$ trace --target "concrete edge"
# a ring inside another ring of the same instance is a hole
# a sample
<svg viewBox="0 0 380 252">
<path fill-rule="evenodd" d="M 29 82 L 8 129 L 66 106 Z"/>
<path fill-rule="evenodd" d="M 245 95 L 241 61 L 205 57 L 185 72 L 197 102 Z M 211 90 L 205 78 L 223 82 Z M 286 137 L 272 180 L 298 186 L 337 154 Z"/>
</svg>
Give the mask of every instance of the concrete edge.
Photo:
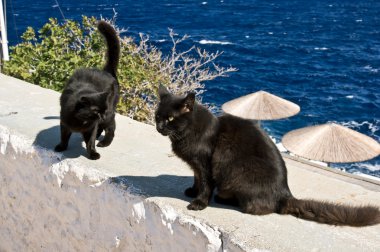
<svg viewBox="0 0 380 252">
<path fill-rule="evenodd" d="M 293 156 L 287 153 L 281 153 L 284 159 L 289 159 L 307 165 L 306 167 L 310 169 L 310 170 L 314 169 L 315 170 L 320 170 L 337 175 L 343 176 L 341 177 L 351 179 L 353 183 L 358 184 L 363 184 L 360 182 L 364 182 L 378 186 L 380 186 L 380 180 L 373 179 L 346 172 L 333 168 L 327 166 L 323 166 L 307 160 L 296 156 Z"/>
</svg>

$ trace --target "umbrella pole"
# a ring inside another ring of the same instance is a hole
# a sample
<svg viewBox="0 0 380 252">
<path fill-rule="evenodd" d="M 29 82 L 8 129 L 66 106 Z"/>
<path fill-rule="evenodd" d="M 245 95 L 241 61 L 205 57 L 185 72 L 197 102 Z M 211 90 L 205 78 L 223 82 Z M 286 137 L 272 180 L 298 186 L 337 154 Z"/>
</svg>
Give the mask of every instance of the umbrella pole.
<svg viewBox="0 0 380 252">
<path fill-rule="evenodd" d="M 1 37 L 0 35 L 1 41 L 2 55 L 2 59 L 5 61 L 9 61 L 8 43 L 6 25 L 5 14 L 6 8 L 3 8 L 3 2 L 4 1 L 0 0 L 0 27 Z"/>
</svg>

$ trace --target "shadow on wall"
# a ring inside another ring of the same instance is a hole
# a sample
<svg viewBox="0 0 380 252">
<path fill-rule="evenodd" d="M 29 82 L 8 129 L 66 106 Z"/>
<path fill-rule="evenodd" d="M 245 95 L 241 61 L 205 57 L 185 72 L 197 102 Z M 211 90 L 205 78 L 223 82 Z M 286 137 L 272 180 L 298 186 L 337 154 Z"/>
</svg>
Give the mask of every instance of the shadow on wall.
<svg viewBox="0 0 380 252">
<path fill-rule="evenodd" d="M 192 198 L 185 196 L 184 193 L 185 189 L 193 185 L 193 176 L 184 176 L 170 175 L 164 174 L 153 177 L 145 176 L 121 176 L 109 178 L 108 182 L 119 185 L 126 185 L 124 186 L 132 185 L 136 188 L 142 189 L 141 193 L 149 197 L 160 197 L 180 199 L 189 203 L 192 201 Z M 236 210 L 240 212 L 239 208 L 231 206 L 219 204 L 214 202 L 213 197 L 208 207 L 210 207 Z"/>
<path fill-rule="evenodd" d="M 162 174 L 154 177 L 144 176 L 130 176 L 130 175 L 114 177 L 109 178 L 107 183 L 129 187 L 131 185 L 135 188 L 139 188 L 139 191 L 131 191 L 134 193 L 140 193 L 148 197 L 166 197 L 179 199 L 190 203 L 193 198 L 186 197 L 184 194 L 185 189 L 193 185 L 193 176 L 182 176 Z M 48 117 L 44 117 L 45 120 L 57 120 L 57 125 L 46 129 L 39 132 L 34 140 L 33 144 L 51 151 L 54 151 L 55 146 L 60 142 L 60 134 L 59 117 L 55 116 L 50 116 Z M 79 156 L 83 156 L 87 157 L 86 149 L 82 146 L 83 140 L 81 134 L 73 133 L 70 139 L 68 149 L 61 154 L 63 154 L 62 159 L 57 159 L 57 163 L 66 158 L 78 158 Z M 218 204 L 213 201 L 212 199 L 209 207 L 226 208 L 239 210 L 231 206 Z"/>
<path fill-rule="evenodd" d="M 41 131 L 38 133 L 33 143 L 33 145 L 39 146 L 46 149 L 53 151 L 55 147 L 60 141 L 60 135 L 59 116 L 49 116 L 43 118 L 46 120 L 57 120 L 57 125 Z M 86 149 L 82 145 L 83 140 L 81 135 L 77 133 L 73 133 L 70 139 L 68 149 L 62 153 L 64 158 L 76 158 L 80 156 L 87 156 Z"/>
</svg>

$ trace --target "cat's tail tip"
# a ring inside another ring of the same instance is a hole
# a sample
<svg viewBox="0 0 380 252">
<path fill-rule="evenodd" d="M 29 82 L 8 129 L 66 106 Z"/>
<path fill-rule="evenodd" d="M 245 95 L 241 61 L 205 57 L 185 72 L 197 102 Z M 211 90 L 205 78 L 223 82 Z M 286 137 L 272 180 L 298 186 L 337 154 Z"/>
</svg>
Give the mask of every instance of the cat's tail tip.
<svg viewBox="0 0 380 252">
<path fill-rule="evenodd" d="M 306 200 L 291 198 L 280 201 L 280 214 L 289 214 L 296 217 L 321 223 L 333 225 L 359 227 L 380 224 L 380 210 L 378 207 L 369 205 L 359 206 L 355 206 L 343 205 L 327 202 L 312 200 Z"/>
<path fill-rule="evenodd" d="M 107 49 L 107 62 L 104 67 L 104 70 L 110 73 L 116 78 L 116 71 L 118 64 L 120 56 L 120 43 L 119 38 L 115 29 L 111 24 L 103 20 L 100 20 L 97 25 L 97 27 L 99 31 L 104 37 L 106 39 L 108 51 Z"/>
<path fill-rule="evenodd" d="M 114 31 L 114 29 L 112 25 L 108 22 L 104 20 L 100 20 L 99 22 L 98 20 L 97 27 L 98 29 L 102 34 L 107 33 L 111 30 L 112 31 Z M 114 33 L 116 33 L 115 31 Z"/>
</svg>

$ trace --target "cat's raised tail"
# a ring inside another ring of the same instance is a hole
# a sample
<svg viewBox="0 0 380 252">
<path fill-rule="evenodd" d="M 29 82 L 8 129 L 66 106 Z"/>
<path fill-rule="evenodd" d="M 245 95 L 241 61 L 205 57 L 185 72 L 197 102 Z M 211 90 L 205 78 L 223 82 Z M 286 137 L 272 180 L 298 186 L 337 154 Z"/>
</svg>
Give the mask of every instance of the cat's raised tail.
<svg viewBox="0 0 380 252">
<path fill-rule="evenodd" d="M 110 24 L 105 21 L 101 20 L 103 21 L 99 21 L 98 26 L 97 25 L 99 31 L 104 37 L 106 41 L 107 45 L 107 61 L 104 67 L 104 70 L 110 73 L 113 77 L 117 79 L 116 74 L 118 64 L 120 56 L 120 44 L 118 36 L 115 30 Z"/>
<path fill-rule="evenodd" d="M 380 209 L 374 206 L 353 206 L 343 205 L 327 202 L 312 200 L 307 200 L 293 198 L 285 199 L 280 202 L 279 214 L 289 214 L 299 218 L 332 225 L 347 226 L 352 226 L 357 227 L 375 225 L 380 223 Z"/>
</svg>

